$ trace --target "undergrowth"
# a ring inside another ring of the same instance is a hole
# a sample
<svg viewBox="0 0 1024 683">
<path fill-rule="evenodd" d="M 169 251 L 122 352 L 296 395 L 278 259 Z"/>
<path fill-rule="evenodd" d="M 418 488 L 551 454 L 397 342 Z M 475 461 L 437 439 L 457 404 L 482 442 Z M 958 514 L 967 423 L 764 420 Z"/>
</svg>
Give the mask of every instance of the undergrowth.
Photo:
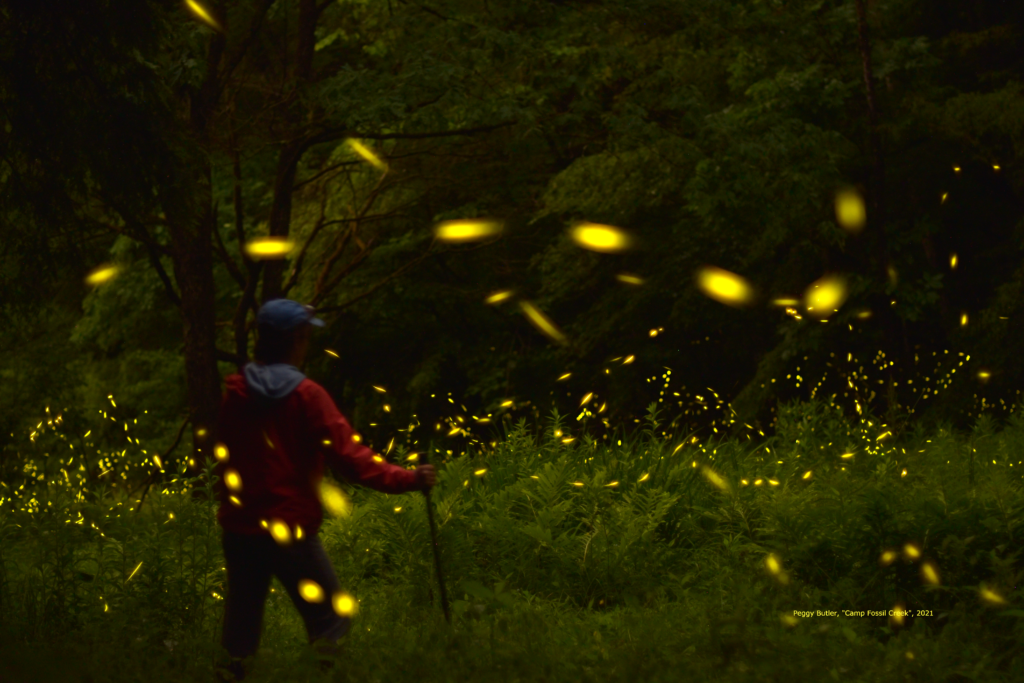
<svg viewBox="0 0 1024 683">
<path fill-rule="evenodd" d="M 438 484 L 431 494 L 453 621 L 442 619 L 423 495 L 349 489 L 354 508 L 349 516 L 325 519 L 320 535 L 343 586 L 359 599 L 359 612 L 334 681 L 604 680 L 782 680 L 786 675 L 835 680 L 1024 681 L 1021 538 L 1024 515 L 1020 456 L 1024 433 L 1019 411 L 1003 426 L 983 417 L 972 433 L 892 431 L 874 417 L 850 423 L 821 403 L 786 406 L 771 439 L 660 437 L 658 415 L 652 404 L 644 431 L 629 441 L 560 440 L 563 418 L 555 412 L 539 440 L 520 422 L 491 448 L 439 463 Z M 76 496 L 56 475 L 21 493 L 37 504 L 0 506 L 0 678 L 6 681 L 209 681 L 219 649 L 225 575 L 214 504 L 185 493 L 194 482 L 150 493 L 137 513 L 123 490 L 101 498 Z M 320 680 L 299 616 L 276 581 L 266 607 L 263 638 L 251 681 Z M 199 479 L 210 489 L 212 468 Z"/>
</svg>

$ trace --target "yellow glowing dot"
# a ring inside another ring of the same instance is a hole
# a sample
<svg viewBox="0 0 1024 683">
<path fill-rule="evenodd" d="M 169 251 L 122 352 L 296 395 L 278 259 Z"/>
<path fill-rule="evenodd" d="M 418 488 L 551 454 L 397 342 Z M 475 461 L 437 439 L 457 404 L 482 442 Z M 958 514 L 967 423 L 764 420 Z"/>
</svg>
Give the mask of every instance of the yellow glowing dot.
<svg viewBox="0 0 1024 683">
<path fill-rule="evenodd" d="M 723 491 L 729 492 L 730 487 L 723 477 L 708 466 L 701 467 L 701 470 L 703 475 L 711 484 Z"/>
<path fill-rule="evenodd" d="M 348 138 L 345 142 L 349 147 L 370 164 L 383 171 L 387 171 L 387 165 L 372 151 L 356 139 Z"/>
<path fill-rule="evenodd" d="M 352 616 L 356 613 L 357 607 L 357 602 L 349 595 L 342 592 L 334 593 L 332 600 L 332 605 L 335 612 L 340 616 Z"/>
<path fill-rule="evenodd" d="M 779 616 L 782 624 L 788 627 L 795 627 L 799 623 L 799 619 L 793 615 L 789 614 L 783 614 Z"/>
<path fill-rule="evenodd" d="M 781 565 L 779 561 L 774 554 L 768 554 L 765 560 L 765 564 L 768 571 L 774 575 L 778 575 L 781 571 Z"/>
<path fill-rule="evenodd" d="M 906 544 L 904 548 L 904 552 L 906 556 L 910 559 L 916 559 L 920 557 L 920 552 L 918 548 L 912 544 Z"/>
<path fill-rule="evenodd" d="M 224 474 L 224 482 L 228 489 L 234 492 L 239 492 L 242 488 L 242 483 L 241 478 L 237 470 L 231 469 L 227 469 Z"/>
<path fill-rule="evenodd" d="M 954 166 L 953 169 L 956 173 L 960 173 L 961 169 L 959 166 Z"/>
<path fill-rule="evenodd" d="M 241 503 L 240 499 L 233 495 L 232 494 L 229 498 L 230 502 L 237 507 L 242 507 L 242 503 Z"/>
<path fill-rule="evenodd" d="M 812 472 L 811 471 L 807 471 L 802 477 L 802 479 L 806 479 L 804 480 L 811 478 L 812 474 Z"/>
<path fill-rule="evenodd" d="M 991 375 L 989 371 L 984 370 L 980 370 L 982 371 L 979 371 L 978 376 L 980 379 L 985 380 L 989 379 Z"/>
<path fill-rule="evenodd" d="M 442 222 L 435 227 L 435 235 L 439 240 L 447 242 L 463 242 L 474 241 L 494 236 L 500 233 L 502 228 L 501 224 L 495 221 L 481 220 L 455 220 Z"/>
<path fill-rule="evenodd" d="M 325 480 L 321 480 L 319 489 L 321 502 L 332 516 L 341 517 L 348 516 L 351 511 L 351 505 L 344 493 L 336 486 Z"/>
<path fill-rule="evenodd" d="M 268 529 L 269 527 L 268 521 L 264 519 L 260 519 L 259 522 L 260 526 L 265 529 Z"/>
<path fill-rule="evenodd" d="M 902 605 L 897 604 L 894 609 L 890 611 L 890 619 L 893 624 L 899 626 L 903 624 L 905 611 Z"/>
<path fill-rule="evenodd" d="M 965 311 L 961 316 L 960 322 L 961 326 L 966 326 L 968 322 L 968 315 Z"/>
<path fill-rule="evenodd" d="M 288 526 L 284 521 L 277 519 L 270 521 L 270 534 L 279 545 L 288 545 L 291 541 L 291 532 Z"/>
<path fill-rule="evenodd" d="M 635 356 L 633 355 L 629 355 L 623 360 L 622 364 L 630 364 L 635 360 Z"/>
<path fill-rule="evenodd" d="M 943 193 L 942 197 L 941 198 L 941 203 L 945 203 L 948 197 L 948 193 Z"/>
<path fill-rule="evenodd" d="M 632 243 L 630 236 L 620 229 L 612 226 L 590 223 L 582 223 L 571 229 L 571 238 L 580 246 L 590 250 L 607 253 L 612 253 L 628 249 Z"/>
<path fill-rule="evenodd" d="M 485 299 L 485 303 L 490 304 L 494 304 L 506 300 L 512 296 L 513 296 L 513 292 L 509 290 L 502 291 L 496 292 L 490 295 Z"/>
<path fill-rule="evenodd" d="M 104 265 L 94 270 L 86 277 L 85 281 L 88 285 L 97 286 L 110 280 L 118 274 L 120 270 L 117 266 L 111 265 Z"/>
<path fill-rule="evenodd" d="M 994 591 L 983 586 L 979 591 L 980 596 L 984 601 L 994 605 L 1005 605 L 1006 601 L 1004 598 Z"/>
<path fill-rule="evenodd" d="M 754 295 L 753 289 L 745 279 L 734 273 L 712 266 L 705 266 L 697 272 L 697 285 L 705 295 L 724 304 L 736 307 L 748 304 L 752 299 Z"/>
<path fill-rule="evenodd" d="M 924 581 L 930 585 L 939 585 L 940 581 L 937 571 L 931 563 L 922 563 L 921 570 L 921 574 Z"/>
<path fill-rule="evenodd" d="M 649 473 L 644 473 L 646 474 L 642 475 L 638 481 L 638 483 L 646 481 L 649 477 Z"/>
<path fill-rule="evenodd" d="M 838 275 L 826 275 L 810 285 L 805 292 L 804 299 L 806 309 L 808 313 L 820 319 L 826 319 L 839 309 L 847 297 L 847 286 L 844 278 Z"/>
<path fill-rule="evenodd" d="M 863 200 L 855 190 L 848 188 L 837 193 L 835 200 L 835 208 L 837 220 L 841 227 L 853 233 L 861 232 L 866 222 L 866 210 Z"/>
<path fill-rule="evenodd" d="M 997 172 L 1001 170 L 1001 166 L 996 164 L 994 164 L 993 167 L 994 171 L 998 171 Z"/>
<path fill-rule="evenodd" d="M 295 539 L 297 540 L 301 540 L 302 539 L 304 534 L 303 533 L 302 527 L 300 525 L 296 525 L 295 535 Z"/>
<path fill-rule="evenodd" d="M 625 273 L 621 273 L 616 275 L 616 279 L 624 283 L 634 285 L 640 285 L 644 283 L 643 279 L 637 276 Z"/>
<path fill-rule="evenodd" d="M 298 586 L 300 594 L 307 602 L 314 603 L 321 603 L 324 599 L 324 592 L 320 585 L 313 581 L 308 579 L 303 579 L 299 581 Z"/>
<path fill-rule="evenodd" d="M 215 448 L 215 456 L 218 461 L 225 462 L 228 460 L 229 455 L 227 447 L 223 444 L 218 444 Z"/>
<path fill-rule="evenodd" d="M 487 472 L 486 468 L 483 468 L 478 470 L 474 471 L 475 476 L 481 476 Z"/>
<path fill-rule="evenodd" d="M 373 455 L 372 458 L 375 462 L 383 462 L 384 460 L 381 456 L 377 455 Z"/>
<path fill-rule="evenodd" d="M 353 433 L 351 438 L 353 442 L 357 443 L 361 443 L 362 439 L 361 435 L 357 433 Z"/>
<path fill-rule="evenodd" d="M 772 304 L 777 306 L 784 307 L 791 307 L 796 306 L 800 303 L 798 299 L 788 298 L 779 298 L 772 300 Z"/>
<path fill-rule="evenodd" d="M 162 461 L 159 456 L 160 455 L 154 455 L 152 459 L 157 466 L 158 467 L 162 469 L 163 468 Z"/>
<path fill-rule="evenodd" d="M 958 257 L 956 253 L 953 253 L 950 258 L 950 266 L 952 270 L 955 270 L 957 266 L 958 262 Z"/>
<path fill-rule="evenodd" d="M 754 481 L 754 485 L 756 486 L 760 486 L 761 485 L 763 480 L 759 478 Z"/>
<path fill-rule="evenodd" d="M 844 459 L 850 459 L 854 457 L 854 453 L 850 452 L 852 453 L 846 453 L 841 455 L 840 457 Z"/>
<path fill-rule="evenodd" d="M 896 559 L 897 555 L 896 551 L 890 550 L 885 550 L 880 557 L 880 561 L 882 565 L 886 566 L 892 563 Z"/>
<path fill-rule="evenodd" d="M 197 437 L 202 438 L 207 434 L 207 430 L 203 427 L 201 427 L 196 429 L 195 433 Z"/>
<path fill-rule="evenodd" d="M 506 400 L 500 404 L 500 407 L 508 407 L 512 406 L 513 402 L 512 400 Z"/>
<path fill-rule="evenodd" d="M 573 482 L 573 486 L 581 487 L 585 485 L 581 482 Z"/>
<path fill-rule="evenodd" d="M 294 248 L 294 243 L 289 240 L 278 237 L 266 237 L 250 240 L 245 246 L 245 250 L 249 257 L 254 260 L 272 260 L 285 258 Z"/>
</svg>

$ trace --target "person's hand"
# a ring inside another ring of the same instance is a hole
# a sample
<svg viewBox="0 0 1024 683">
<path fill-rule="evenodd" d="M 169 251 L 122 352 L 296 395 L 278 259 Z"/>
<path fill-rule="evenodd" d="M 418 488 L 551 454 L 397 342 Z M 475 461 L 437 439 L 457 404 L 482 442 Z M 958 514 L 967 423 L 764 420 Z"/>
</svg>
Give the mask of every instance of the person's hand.
<svg viewBox="0 0 1024 683">
<path fill-rule="evenodd" d="M 437 484 L 436 473 L 434 466 L 430 464 L 418 465 L 415 471 L 420 485 L 420 490 L 427 490 Z"/>
</svg>

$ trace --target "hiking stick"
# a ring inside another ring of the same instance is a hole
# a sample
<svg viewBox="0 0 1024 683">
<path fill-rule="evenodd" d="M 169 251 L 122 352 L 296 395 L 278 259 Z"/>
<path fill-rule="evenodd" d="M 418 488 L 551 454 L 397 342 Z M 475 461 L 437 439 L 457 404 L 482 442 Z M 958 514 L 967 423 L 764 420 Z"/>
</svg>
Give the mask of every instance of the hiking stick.
<svg viewBox="0 0 1024 683">
<path fill-rule="evenodd" d="M 431 535 L 435 566 L 440 593 L 442 607 L 446 621 L 450 623 L 450 617 L 449 608 L 445 586 L 443 579 L 440 560 L 440 555 L 435 524 L 430 496 L 430 489 L 428 488 L 423 491 L 426 501 L 426 506 Z M 427 453 L 419 454 L 418 464 L 429 464 Z"/>
</svg>

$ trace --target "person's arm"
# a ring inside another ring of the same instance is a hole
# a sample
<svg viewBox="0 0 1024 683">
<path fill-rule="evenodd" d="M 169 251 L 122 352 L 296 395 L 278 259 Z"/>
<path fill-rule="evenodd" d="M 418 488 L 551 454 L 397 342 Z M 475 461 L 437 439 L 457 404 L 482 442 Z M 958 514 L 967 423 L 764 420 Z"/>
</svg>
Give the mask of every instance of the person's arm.
<svg viewBox="0 0 1024 683">
<path fill-rule="evenodd" d="M 345 479 L 385 493 L 403 493 L 422 489 L 422 485 L 416 472 L 388 463 L 371 449 L 353 438 L 355 432 L 347 420 L 338 410 L 330 396 L 321 387 L 317 387 L 308 409 L 311 429 L 318 447 L 324 452 L 326 464 L 335 475 Z"/>
</svg>

